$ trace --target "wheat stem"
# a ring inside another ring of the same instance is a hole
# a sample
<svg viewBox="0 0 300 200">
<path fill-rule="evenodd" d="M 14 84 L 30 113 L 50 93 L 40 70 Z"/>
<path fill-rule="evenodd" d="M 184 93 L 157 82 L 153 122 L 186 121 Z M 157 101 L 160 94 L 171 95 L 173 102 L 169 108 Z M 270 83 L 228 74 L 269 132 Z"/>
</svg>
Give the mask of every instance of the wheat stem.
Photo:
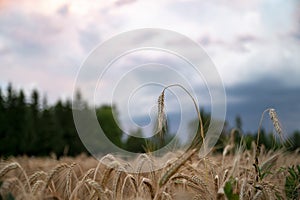
<svg viewBox="0 0 300 200">
<path fill-rule="evenodd" d="M 164 93 L 165 90 L 172 87 L 178 87 L 184 90 L 189 96 L 193 102 L 195 108 L 197 113 L 198 118 L 200 125 L 200 135 L 202 139 L 202 143 L 205 144 L 205 140 L 203 124 L 199 108 L 198 107 L 197 103 L 195 99 L 191 94 L 186 88 L 179 84 L 173 84 L 169 85 L 164 88 L 162 93 Z M 199 141 L 194 141 L 194 145 L 197 147 L 199 147 Z M 193 146 L 192 148 L 194 148 Z M 205 145 L 204 146 L 205 148 Z"/>
<path fill-rule="evenodd" d="M 161 178 L 159 182 L 160 187 L 161 186 L 165 184 L 170 178 L 173 174 L 175 174 L 180 167 L 182 165 L 193 155 L 195 154 L 196 150 L 197 149 L 192 149 L 194 150 L 191 150 L 185 154 L 181 155 L 175 162 L 175 163 L 171 165 L 171 166 Z"/>
</svg>

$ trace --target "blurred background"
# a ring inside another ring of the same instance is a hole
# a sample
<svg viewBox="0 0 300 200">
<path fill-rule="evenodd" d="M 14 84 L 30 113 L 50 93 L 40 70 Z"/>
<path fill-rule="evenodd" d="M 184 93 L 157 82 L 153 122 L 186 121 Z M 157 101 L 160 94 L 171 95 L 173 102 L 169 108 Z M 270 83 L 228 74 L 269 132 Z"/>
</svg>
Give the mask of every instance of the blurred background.
<svg viewBox="0 0 300 200">
<path fill-rule="evenodd" d="M 0 155 L 48 155 L 52 152 L 58 155 L 77 155 L 85 150 L 77 135 L 73 122 L 71 101 L 75 79 L 81 64 L 91 51 L 100 43 L 119 33 L 138 28 L 152 27 L 173 30 L 189 37 L 202 46 L 215 64 L 223 80 L 227 98 L 227 106 L 226 125 L 222 134 L 226 135 L 232 127 L 237 127 L 250 137 L 255 137 L 262 112 L 267 108 L 272 107 L 276 109 L 284 131 L 292 140 L 294 149 L 300 146 L 299 120 L 300 109 L 300 3 L 296 0 L 261 0 L 231 1 L 227 0 L 209 1 L 187 0 L 163 0 L 159 2 L 132 0 L 102 1 L 64 1 L 0 0 Z M 112 118 L 112 110 L 121 108 L 108 106 L 100 98 L 96 113 L 102 113 L 102 123 L 107 125 L 107 131 L 113 133 L 111 140 L 128 149 L 138 152 L 144 151 L 144 142 L 130 136 L 124 137 Z M 209 117 L 209 101 L 204 101 L 203 105 L 199 105 L 203 110 L 203 118 Z M 84 92 L 77 88 L 77 100 L 89 105 L 89 99 L 84 99 Z M 263 125 L 266 134 L 273 131 L 271 120 L 265 120 Z M 132 130 L 141 135 L 140 130 Z M 177 124 L 170 122 L 169 127 Z M 105 154 L 105 144 L 101 144 L 103 148 Z"/>
</svg>

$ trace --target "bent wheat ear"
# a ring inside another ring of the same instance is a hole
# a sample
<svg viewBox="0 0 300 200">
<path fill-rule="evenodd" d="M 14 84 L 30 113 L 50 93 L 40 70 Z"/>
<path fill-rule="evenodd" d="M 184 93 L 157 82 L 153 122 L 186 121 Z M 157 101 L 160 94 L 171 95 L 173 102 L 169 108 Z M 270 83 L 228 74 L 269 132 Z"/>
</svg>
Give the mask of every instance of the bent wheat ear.
<svg viewBox="0 0 300 200">
<path fill-rule="evenodd" d="M 270 109 L 269 112 L 270 119 L 272 120 L 273 124 L 274 127 L 278 135 L 282 136 L 282 130 L 277 114 L 275 110 L 276 109 Z"/>
<path fill-rule="evenodd" d="M 7 165 L 3 168 L 0 170 L 0 179 L 6 174 L 10 171 L 19 167 L 19 164 L 15 162 L 14 162 L 12 163 L 11 163 Z"/>
<path fill-rule="evenodd" d="M 26 185 L 28 186 L 30 192 L 31 192 L 31 188 L 30 184 L 29 179 L 25 171 L 22 166 L 18 163 L 16 162 L 12 162 L 14 163 L 11 163 L 7 165 L 2 169 L 0 171 L 0 179 L 2 179 L 5 174 L 12 170 L 19 168 L 24 176 L 26 181 Z"/>
<path fill-rule="evenodd" d="M 292 142 L 287 138 L 285 138 L 285 136 L 276 111 L 274 108 L 267 108 L 262 114 L 262 116 L 260 122 L 258 131 L 258 135 L 256 145 L 258 145 L 259 141 L 260 130 L 262 126 L 262 122 L 265 112 L 268 112 L 270 118 L 273 124 L 274 128 L 280 139 L 282 144 L 287 143 L 288 145 L 292 145 Z"/>
<path fill-rule="evenodd" d="M 42 186 L 45 185 L 45 181 L 43 180 L 37 180 L 34 185 L 33 184 L 32 191 L 33 195 L 35 195 L 39 192 L 39 188 L 40 188 L 44 187 Z"/>
<path fill-rule="evenodd" d="M 287 145 L 291 145 L 294 143 L 291 141 L 286 137 L 285 138 L 284 131 L 283 132 L 282 127 L 276 111 L 275 109 L 270 109 L 269 112 L 270 119 L 271 119 L 275 130 L 279 136 L 280 139 L 283 145 L 286 143 Z"/>
<path fill-rule="evenodd" d="M 260 154 L 260 146 L 259 142 L 260 130 L 262 126 L 262 123 L 264 115 L 267 111 L 269 114 L 269 116 L 273 123 L 273 125 L 276 131 L 279 136 L 282 143 L 285 141 L 280 123 L 276 112 L 275 109 L 271 108 L 267 108 L 269 109 L 264 110 L 261 117 L 258 130 L 256 145 L 256 148 L 254 162 L 253 166 L 255 167 L 256 175 L 256 182 L 258 182 L 260 176 L 261 176 L 260 172 L 259 167 L 258 155 Z M 290 143 L 288 140 L 287 141 L 290 145 Z"/>
<path fill-rule="evenodd" d="M 163 175 L 160 179 L 159 184 L 160 187 L 164 185 L 171 177 L 171 176 L 175 174 L 180 167 L 192 156 L 196 153 L 197 149 L 193 149 L 188 152 L 185 153 L 187 154 L 182 154 L 170 167 Z"/>
<path fill-rule="evenodd" d="M 113 199 L 117 199 L 118 192 L 118 188 L 120 180 L 121 175 L 123 171 L 125 171 L 125 169 L 121 167 L 119 167 L 118 171 L 117 169 L 115 174 L 114 176 L 112 188 L 113 195 L 112 193 Z M 123 172 L 125 173 L 127 172 Z"/>
<path fill-rule="evenodd" d="M 125 191 L 127 181 L 129 182 L 133 190 L 132 193 L 134 197 L 135 198 L 136 198 L 136 194 L 138 190 L 137 187 L 137 182 L 135 178 L 130 174 L 127 174 L 127 175 L 124 180 L 123 183 L 121 191 L 121 200 L 123 200 L 124 194 L 126 190 Z"/>
<path fill-rule="evenodd" d="M 198 116 L 199 123 L 200 129 L 199 134 L 196 134 L 196 136 L 192 142 L 191 146 L 188 148 L 188 152 L 190 150 L 196 149 L 195 148 L 199 150 L 201 145 L 201 138 L 202 140 L 202 144 L 204 144 L 204 152 L 205 150 L 205 140 L 203 124 L 199 108 L 198 109 L 198 104 L 195 99 L 191 94 L 186 88 L 179 84 L 172 84 L 165 87 L 164 88 L 161 94 L 158 99 L 158 126 L 157 130 L 160 131 L 167 127 L 166 126 L 167 121 L 165 115 L 164 106 L 165 108 L 164 101 L 164 91 L 169 88 L 174 87 L 178 87 L 185 91 L 188 96 L 189 94 L 189 96 L 193 102 L 194 106 Z M 160 136 L 162 136 L 163 132 L 159 132 L 160 134 Z"/>
<path fill-rule="evenodd" d="M 43 171 L 38 171 L 36 172 L 29 177 L 29 183 L 31 184 L 38 180 L 40 178 L 42 181 L 45 177 L 46 179 L 47 173 Z"/>
<path fill-rule="evenodd" d="M 68 164 L 64 163 L 62 163 L 58 165 L 51 170 L 48 174 L 45 180 L 45 184 L 43 189 L 42 192 L 43 193 L 45 192 L 53 177 L 59 173 L 66 168 L 68 168 Z"/>
<path fill-rule="evenodd" d="M 141 194 L 142 192 L 144 196 L 147 192 L 147 190 L 150 194 L 152 200 L 153 199 L 155 195 L 155 190 L 154 192 L 153 184 L 151 180 L 147 178 L 143 178 L 139 186 L 139 189 L 138 189 Z M 147 188 L 148 190 L 145 189 Z"/>
<path fill-rule="evenodd" d="M 72 173 L 74 172 L 73 169 L 73 168 L 76 164 L 77 163 L 72 163 L 69 167 L 68 171 L 66 175 L 66 192 L 69 199 L 71 195 L 72 179 Z"/>
<path fill-rule="evenodd" d="M 87 179 L 85 182 L 95 190 L 97 194 L 100 199 L 107 199 L 105 192 L 103 189 L 100 184 L 95 181 L 91 179 Z"/>
</svg>

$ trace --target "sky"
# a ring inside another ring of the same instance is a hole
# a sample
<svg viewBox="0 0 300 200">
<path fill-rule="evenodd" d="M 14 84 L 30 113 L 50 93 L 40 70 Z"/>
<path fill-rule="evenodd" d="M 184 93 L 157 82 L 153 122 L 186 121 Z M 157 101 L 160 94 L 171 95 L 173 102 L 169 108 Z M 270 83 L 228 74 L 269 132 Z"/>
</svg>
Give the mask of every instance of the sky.
<svg viewBox="0 0 300 200">
<path fill-rule="evenodd" d="M 71 1 L 63 0 L 41 1 L 25 0 L 0 0 L 0 87 L 5 88 L 10 81 L 15 88 L 23 88 L 28 95 L 35 88 L 48 97 L 50 104 L 59 99 L 71 98 L 77 74 L 81 65 L 95 47 L 105 41 L 118 34 L 135 29 L 144 28 L 159 28 L 171 30 L 184 35 L 201 45 L 216 67 L 224 84 L 227 100 L 227 109 L 226 118 L 233 126 L 235 116 L 240 115 L 243 120 L 244 131 L 256 131 L 262 111 L 269 107 L 274 107 L 277 111 L 284 129 L 289 133 L 295 130 L 299 130 L 300 104 L 300 3 L 296 0 L 214 0 L 210 1 L 198 0 L 165 0 L 157 1 L 135 0 L 95 1 L 75 0 Z M 205 98 L 208 92 L 204 92 L 203 107 L 209 106 L 209 97 Z M 204 89 L 197 83 L 190 83 L 196 92 Z M 121 70 L 116 67 L 112 74 L 122 74 Z M 265 126 L 271 127 L 271 122 L 266 120 Z M 135 110 L 142 110 L 143 103 Z M 164 60 L 163 65 L 172 63 Z M 149 109 L 143 112 L 153 112 Z M 135 59 L 134 55 L 131 60 Z"/>
</svg>

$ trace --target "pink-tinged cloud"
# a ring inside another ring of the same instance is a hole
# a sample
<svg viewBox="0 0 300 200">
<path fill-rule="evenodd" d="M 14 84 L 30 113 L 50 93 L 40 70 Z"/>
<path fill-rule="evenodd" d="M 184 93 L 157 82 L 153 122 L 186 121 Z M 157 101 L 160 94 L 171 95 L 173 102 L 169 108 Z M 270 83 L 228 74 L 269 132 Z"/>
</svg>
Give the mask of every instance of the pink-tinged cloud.
<svg viewBox="0 0 300 200">
<path fill-rule="evenodd" d="M 1 74 L 2 82 L 10 81 L 18 85 L 19 79 L 13 74 L 4 70 L 2 66 L 14 68 L 13 73 L 23 72 L 44 71 L 38 76 L 44 76 L 47 80 L 47 74 L 59 74 L 68 80 L 75 79 L 76 72 L 84 59 L 92 49 L 102 42 L 116 34 L 136 28 L 152 27 L 169 29 L 186 35 L 203 46 L 216 64 L 226 85 L 232 85 L 251 80 L 258 76 L 279 76 L 276 74 L 294 72 L 288 81 L 299 84 L 299 80 L 293 76 L 299 75 L 299 63 L 298 59 L 300 31 L 299 3 L 295 1 L 249 0 L 241 2 L 237 0 L 206 1 L 186 0 L 164 0 L 159 3 L 148 1 L 120 0 L 114 1 L 98 1 L 88 2 L 83 0 L 67 1 L 56 0 L 52 1 L 13 0 L 11 1 L 1 1 L 0 25 L 0 48 Z M 37 85 L 43 85 L 41 89 L 47 92 L 52 86 L 46 86 L 46 83 L 40 84 L 38 79 Z M 53 77 L 54 81 L 63 85 L 63 79 L 55 76 L 48 76 Z M 31 78 L 24 77 L 19 85 L 31 82 Z M 284 65 L 288 61 L 290 70 L 286 70 Z M 59 97 L 54 93 L 53 99 Z M 57 94 L 61 88 L 57 87 Z"/>
<path fill-rule="evenodd" d="M 41 69 L 29 70 L 25 68 L 19 68 L 13 67 L 1 69 L 1 72 L 5 73 L 5 77 L 1 76 L 1 81 L 10 82 L 12 76 L 16 81 L 12 82 L 13 86 L 17 88 L 24 89 L 29 97 L 31 89 L 38 89 L 43 95 L 47 91 L 46 95 L 49 97 L 49 103 L 54 103 L 57 99 L 52 97 L 57 97 L 65 99 L 66 98 L 71 98 L 74 80 L 73 81 L 73 77 L 68 77 L 63 74 L 55 73 L 50 73 Z"/>
</svg>

